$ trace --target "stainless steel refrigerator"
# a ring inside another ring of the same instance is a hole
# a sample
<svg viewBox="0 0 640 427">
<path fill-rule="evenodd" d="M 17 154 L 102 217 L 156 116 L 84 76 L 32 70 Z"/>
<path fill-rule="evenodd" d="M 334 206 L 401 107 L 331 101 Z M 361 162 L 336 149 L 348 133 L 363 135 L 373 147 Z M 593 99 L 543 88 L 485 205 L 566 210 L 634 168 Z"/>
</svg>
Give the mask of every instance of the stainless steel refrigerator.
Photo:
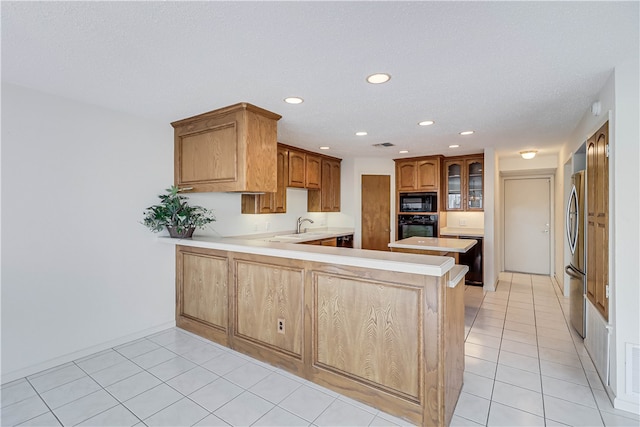
<svg viewBox="0 0 640 427">
<path fill-rule="evenodd" d="M 572 174 L 572 182 L 566 216 L 566 224 L 567 236 L 572 257 L 571 265 L 566 266 L 565 271 L 570 276 L 570 322 L 580 335 L 585 338 L 586 278 L 586 252 L 585 248 L 586 242 L 585 228 L 586 214 L 586 183 L 584 171 Z"/>
</svg>

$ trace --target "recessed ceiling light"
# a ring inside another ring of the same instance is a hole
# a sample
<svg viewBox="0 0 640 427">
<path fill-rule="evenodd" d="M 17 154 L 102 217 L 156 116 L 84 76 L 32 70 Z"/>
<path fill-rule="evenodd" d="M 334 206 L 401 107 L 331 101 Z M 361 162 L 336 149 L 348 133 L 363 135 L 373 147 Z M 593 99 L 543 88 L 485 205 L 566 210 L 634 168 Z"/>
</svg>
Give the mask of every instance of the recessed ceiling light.
<svg viewBox="0 0 640 427">
<path fill-rule="evenodd" d="M 366 78 L 367 82 L 371 83 L 372 84 L 379 84 L 384 83 L 390 80 L 391 76 L 389 74 L 383 73 L 377 73 L 371 75 Z"/>
<path fill-rule="evenodd" d="M 357 136 L 365 136 L 369 134 L 365 131 L 359 131 L 354 134 Z"/>
<path fill-rule="evenodd" d="M 299 104 L 305 101 L 302 98 L 298 97 L 288 97 L 284 99 L 285 102 L 291 104 Z"/>
<path fill-rule="evenodd" d="M 454 145 L 449 145 L 449 148 L 458 148 L 461 146 L 457 144 L 452 144 Z"/>
<path fill-rule="evenodd" d="M 422 121 L 418 123 L 421 126 L 429 126 L 434 124 L 434 121 L 430 120 L 425 120 L 427 121 Z"/>
<path fill-rule="evenodd" d="M 466 136 L 464 135 L 470 135 L 474 133 L 474 131 L 462 131 L 464 132 L 460 132 L 460 135 Z"/>
<path fill-rule="evenodd" d="M 319 149 L 324 150 L 328 150 L 331 148 L 328 146 L 322 146 L 320 147 L 319 148 Z"/>
<path fill-rule="evenodd" d="M 408 150 L 400 150 L 399 153 L 401 154 L 405 154 L 409 152 Z"/>
</svg>

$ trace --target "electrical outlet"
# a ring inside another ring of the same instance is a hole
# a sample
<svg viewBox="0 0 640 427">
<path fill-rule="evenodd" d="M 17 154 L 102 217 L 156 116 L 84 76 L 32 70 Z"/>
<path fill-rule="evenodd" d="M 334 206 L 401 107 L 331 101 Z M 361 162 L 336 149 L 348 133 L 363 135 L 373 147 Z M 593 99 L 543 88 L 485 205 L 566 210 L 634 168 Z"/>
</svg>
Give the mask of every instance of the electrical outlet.
<svg viewBox="0 0 640 427">
<path fill-rule="evenodd" d="M 282 318 L 278 318 L 277 321 L 277 332 L 281 334 L 285 334 L 285 320 Z"/>
<path fill-rule="evenodd" d="M 270 222 L 266 221 L 268 222 L 265 222 L 265 230 L 268 231 L 270 227 Z"/>
<path fill-rule="evenodd" d="M 255 230 L 253 231 L 258 231 L 259 227 L 259 224 L 257 223 L 255 223 L 253 229 Z"/>
<path fill-rule="evenodd" d="M 468 220 L 460 218 L 462 219 L 459 219 L 459 226 L 465 226 L 467 225 L 467 221 Z"/>
</svg>

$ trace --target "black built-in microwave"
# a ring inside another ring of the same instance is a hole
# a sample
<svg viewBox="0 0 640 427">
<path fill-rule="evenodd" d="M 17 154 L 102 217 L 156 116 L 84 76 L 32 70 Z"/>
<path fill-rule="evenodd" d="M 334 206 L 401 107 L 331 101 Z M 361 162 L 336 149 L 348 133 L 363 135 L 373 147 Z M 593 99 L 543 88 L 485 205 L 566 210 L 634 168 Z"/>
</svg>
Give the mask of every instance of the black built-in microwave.
<svg viewBox="0 0 640 427">
<path fill-rule="evenodd" d="M 437 205 L 437 193 L 432 192 L 430 193 L 400 193 L 399 198 L 399 212 L 435 212 L 438 210 Z"/>
</svg>

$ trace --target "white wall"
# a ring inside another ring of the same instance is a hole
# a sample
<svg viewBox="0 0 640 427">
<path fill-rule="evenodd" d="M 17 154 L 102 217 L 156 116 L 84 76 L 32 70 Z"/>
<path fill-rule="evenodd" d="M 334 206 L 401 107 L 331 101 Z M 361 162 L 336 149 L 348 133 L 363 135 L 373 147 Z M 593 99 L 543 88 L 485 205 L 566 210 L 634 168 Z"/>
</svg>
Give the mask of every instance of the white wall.
<svg viewBox="0 0 640 427">
<path fill-rule="evenodd" d="M 501 246 L 500 219 L 500 212 L 496 205 L 500 199 L 500 194 L 498 186 L 498 158 L 494 148 L 485 148 L 484 155 L 484 173 L 485 203 L 484 216 L 483 263 L 484 289 L 495 291 L 501 266 L 500 260 L 497 255 Z"/>
<path fill-rule="evenodd" d="M 157 243 L 155 236 L 139 224 L 144 208 L 154 202 L 154 194 L 172 181 L 172 129 L 168 123 L 160 123 L 10 85 L 2 84 L 2 352 L 2 382 L 8 381 L 174 324 L 174 247 Z"/>
<path fill-rule="evenodd" d="M 611 279 L 614 294 L 611 302 L 614 326 L 614 353 L 612 357 L 613 372 L 612 387 L 616 396 L 615 406 L 640 413 L 640 395 L 628 392 L 625 364 L 631 362 L 626 360 L 626 345 L 631 344 L 640 345 L 640 288 L 639 284 L 640 272 L 640 228 L 639 224 L 640 212 L 640 175 L 639 171 L 640 151 L 640 134 L 638 122 L 640 115 L 640 88 L 639 81 L 640 69 L 637 59 L 618 66 L 615 71 L 615 119 L 610 168 L 610 186 L 613 186 L 610 203 L 614 208 L 610 215 L 610 233 L 613 249 L 609 267 L 614 270 Z"/>
</svg>

